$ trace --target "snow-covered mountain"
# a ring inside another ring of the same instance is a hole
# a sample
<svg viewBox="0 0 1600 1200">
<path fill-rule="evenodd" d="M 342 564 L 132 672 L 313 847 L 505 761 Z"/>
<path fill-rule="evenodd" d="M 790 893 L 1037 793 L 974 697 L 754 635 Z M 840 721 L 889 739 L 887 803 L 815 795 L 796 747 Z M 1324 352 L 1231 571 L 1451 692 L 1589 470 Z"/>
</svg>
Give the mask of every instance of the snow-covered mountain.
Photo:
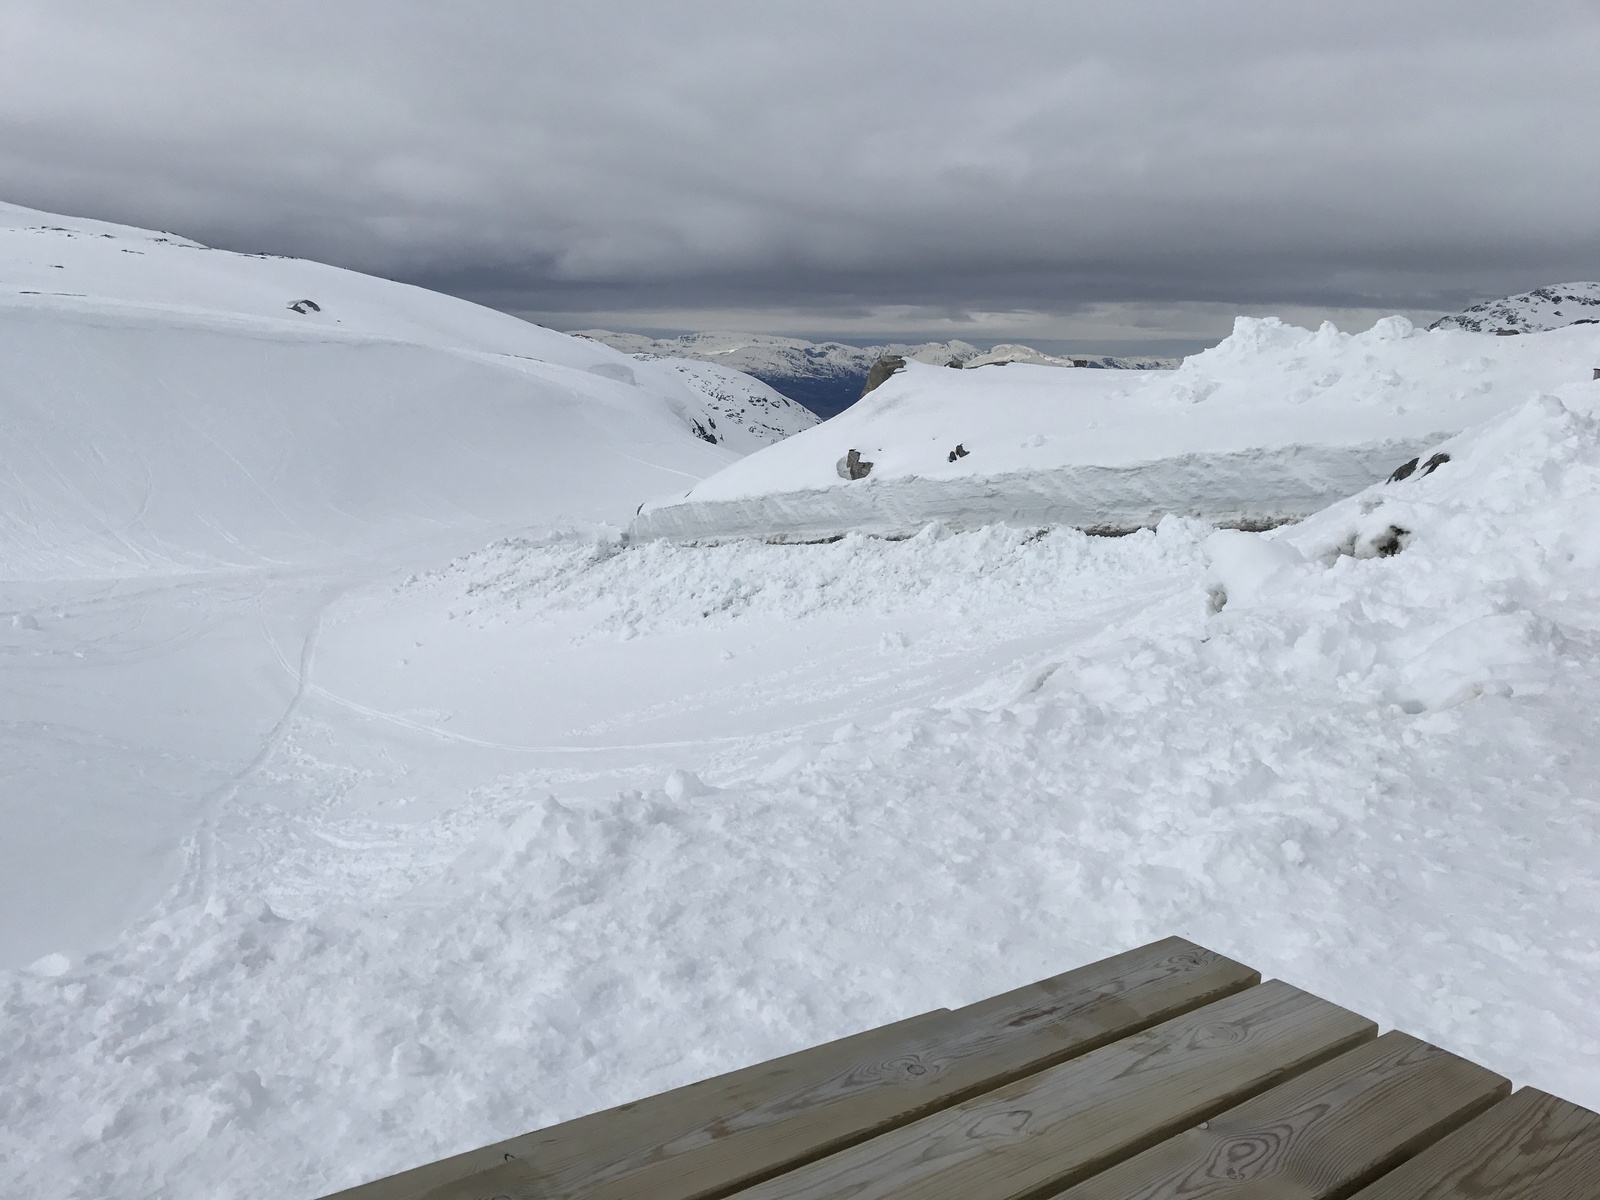
<svg viewBox="0 0 1600 1200">
<path fill-rule="evenodd" d="M 678 496 L 647 504 L 630 527 L 634 539 L 754 536 L 805 539 L 858 531 L 903 535 L 936 520 L 958 529 L 1002 521 L 1117 531 L 1156 524 L 1167 512 L 1255 528 L 1303 517 L 1386 476 L 1395 466 L 1436 442 L 1532 396 L 1589 381 L 1591 364 L 1600 360 L 1600 326 L 1584 326 L 1523 338 L 1490 340 L 1453 330 L 1418 333 L 1404 317 L 1389 317 L 1360 334 L 1294 328 L 1274 319 L 1238 318 L 1232 336 L 1173 371 L 1065 371 L 1020 361 L 1003 369 L 944 371 L 912 362 L 843 415 L 731 465 Z"/>
<path fill-rule="evenodd" d="M 722 444 L 742 453 L 752 452 L 817 424 L 821 418 L 752 375 L 717 363 L 681 358 L 658 358 L 650 361 L 681 376 L 701 397 L 709 415 L 704 425 L 695 423 L 696 435 L 710 442 Z"/>
<path fill-rule="evenodd" d="M 962 362 L 980 353 L 978 347 L 959 341 L 936 343 L 855 346 L 834 342 L 814 343 L 800 339 L 770 335 L 723 332 L 692 333 L 667 340 L 597 329 L 576 332 L 576 336 L 592 339 L 632 355 L 696 360 L 728 367 L 757 378 L 825 420 L 856 401 L 872 364 L 885 354 L 897 354 L 909 359 L 945 365 L 953 359 Z"/>
<path fill-rule="evenodd" d="M 962 364 L 967 368 L 1016 363 L 1057 367 L 1138 370 L 1172 370 L 1177 368 L 1182 360 L 1178 358 L 1153 356 L 1135 357 L 1069 355 L 1063 356 L 1051 355 L 1021 344 L 1006 343 L 993 346 L 990 350 L 970 358 Z"/>
<path fill-rule="evenodd" d="M 1429 325 L 1430 329 L 1455 329 L 1485 333 L 1511 332 L 1526 333 L 1546 331 L 1575 324 L 1600 322 L 1600 282 L 1572 282 L 1546 286 L 1470 306 L 1461 313 L 1443 317 Z"/>
<path fill-rule="evenodd" d="M 818 343 L 771 335 L 718 332 L 694 333 L 666 340 L 596 329 L 576 333 L 632 355 L 687 359 L 723 365 L 755 377 L 826 420 L 856 402 L 872 365 L 887 354 L 931 365 L 986 365 L 1017 362 L 1066 367 L 1078 366 L 1148 370 L 1176 367 L 1177 359 L 1100 356 L 1051 356 L 1026 346 L 1005 343 L 986 351 L 964 341 L 856 346 L 833 342 Z"/>
</svg>

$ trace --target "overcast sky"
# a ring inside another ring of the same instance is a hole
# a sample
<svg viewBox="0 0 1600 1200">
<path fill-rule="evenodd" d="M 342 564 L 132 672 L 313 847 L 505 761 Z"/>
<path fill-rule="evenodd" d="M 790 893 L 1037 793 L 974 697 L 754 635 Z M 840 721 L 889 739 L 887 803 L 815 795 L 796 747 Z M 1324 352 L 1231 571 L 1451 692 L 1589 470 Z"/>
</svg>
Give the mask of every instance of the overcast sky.
<svg viewBox="0 0 1600 1200">
<path fill-rule="evenodd" d="M 918 336 L 1047 342 L 1083 349 L 1185 349 L 1224 332 L 1237 311 L 1361 326 L 1383 312 L 1423 316 L 1543 283 L 1600 278 L 1600 4 L 1593 0 L 1401 0 L 964 3 L 774 3 L 341 0 L 247 2 L 0 0 L 0 198 L 44 209 L 173 230 L 222 247 L 303 255 L 452 292 L 562 328 L 743 329 L 813 336 Z"/>
</svg>

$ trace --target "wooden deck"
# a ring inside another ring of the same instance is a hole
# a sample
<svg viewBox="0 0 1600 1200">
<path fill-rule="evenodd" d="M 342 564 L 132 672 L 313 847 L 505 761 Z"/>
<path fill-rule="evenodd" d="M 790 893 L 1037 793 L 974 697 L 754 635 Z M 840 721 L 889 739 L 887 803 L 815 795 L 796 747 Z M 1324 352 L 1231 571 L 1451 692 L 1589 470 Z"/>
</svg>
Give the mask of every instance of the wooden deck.
<svg viewBox="0 0 1600 1200">
<path fill-rule="evenodd" d="M 1518 1090 L 1495 1073 L 1401 1032 L 1379 1034 L 1374 1022 L 1181 939 L 1169 939 L 958 1010 L 940 1010 L 437 1162 L 337 1194 L 328 1200 L 804 1200 L 1135 1200 L 1600 1200 L 1600 1115 L 1532 1089 Z"/>
</svg>

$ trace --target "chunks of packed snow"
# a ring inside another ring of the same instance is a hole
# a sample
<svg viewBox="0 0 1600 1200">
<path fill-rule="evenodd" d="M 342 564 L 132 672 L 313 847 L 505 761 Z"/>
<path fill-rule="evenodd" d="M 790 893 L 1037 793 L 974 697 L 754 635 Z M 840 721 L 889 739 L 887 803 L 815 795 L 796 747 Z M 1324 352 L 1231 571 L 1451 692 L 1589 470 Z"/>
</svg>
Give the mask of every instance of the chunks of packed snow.
<svg viewBox="0 0 1600 1200">
<path fill-rule="evenodd" d="M 1265 525 L 1302 517 L 1389 474 L 1396 465 L 1444 437 L 1541 392 L 1557 393 L 1589 379 L 1600 348 L 1600 327 L 1581 326 L 1528 338 L 1490 340 L 1453 330 L 1418 334 L 1404 318 L 1392 316 L 1361 334 L 1343 334 L 1327 323 L 1314 333 L 1271 319 L 1239 318 L 1231 336 L 1170 372 L 1065 371 L 1021 364 L 956 373 L 912 362 L 848 412 L 730 466 L 676 497 L 647 504 L 630 528 L 633 538 L 756 536 L 821 537 L 853 529 L 895 534 L 935 519 L 957 528 L 999 520 L 1117 530 L 1153 524 L 1169 511 L 1228 524 Z M 835 465 L 852 450 L 875 465 L 865 479 L 842 479 Z"/>
<path fill-rule="evenodd" d="M 1473 305 L 1458 314 L 1442 317 L 1430 325 L 1429 329 L 1457 329 L 1473 332 L 1497 334 L 1503 331 L 1516 334 L 1545 331 L 1577 324 L 1600 324 L 1600 282 L 1589 281 L 1551 285 Z"/>
</svg>

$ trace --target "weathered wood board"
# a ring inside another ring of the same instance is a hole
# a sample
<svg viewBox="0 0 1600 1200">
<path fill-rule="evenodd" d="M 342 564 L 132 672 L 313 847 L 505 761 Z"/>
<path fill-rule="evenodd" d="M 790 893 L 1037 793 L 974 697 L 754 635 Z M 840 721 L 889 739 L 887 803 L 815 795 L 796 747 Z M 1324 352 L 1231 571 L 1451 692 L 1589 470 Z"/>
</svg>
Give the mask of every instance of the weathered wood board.
<svg viewBox="0 0 1600 1200">
<path fill-rule="evenodd" d="M 1290 1076 L 1376 1036 L 1374 1023 L 1283 983 L 1273 982 L 1237 994 L 1061 1065 L 1006 1086 L 740 1193 L 742 1200 L 810 1200 L 846 1196 L 856 1200 L 1013 1200 L 1077 1181 Z M 503 1187 L 503 1192 L 519 1200 L 539 1193 Z"/>
<path fill-rule="evenodd" d="M 333 1200 L 430 1200 L 498 1194 L 593 1200 L 701 1200 L 721 1196 L 907 1123 L 929 1113 L 1093 1050 L 1258 983 L 1255 970 L 1174 937 L 951 1013 L 932 1014 L 572 1121 L 339 1193 Z"/>
<path fill-rule="evenodd" d="M 1600 1114 L 1527 1087 L 1357 1194 L 1355 1200 L 1594 1200 L 1600 1196 Z"/>
<path fill-rule="evenodd" d="M 1390 1032 L 1260 1095 L 1091 1178 L 1059 1196 L 1058 1200 L 1218 1200 L 1247 1195 L 1253 1200 L 1319 1200 L 1346 1195 L 1510 1094 L 1509 1080 L 1403 1033 Z"/>
</svg>

